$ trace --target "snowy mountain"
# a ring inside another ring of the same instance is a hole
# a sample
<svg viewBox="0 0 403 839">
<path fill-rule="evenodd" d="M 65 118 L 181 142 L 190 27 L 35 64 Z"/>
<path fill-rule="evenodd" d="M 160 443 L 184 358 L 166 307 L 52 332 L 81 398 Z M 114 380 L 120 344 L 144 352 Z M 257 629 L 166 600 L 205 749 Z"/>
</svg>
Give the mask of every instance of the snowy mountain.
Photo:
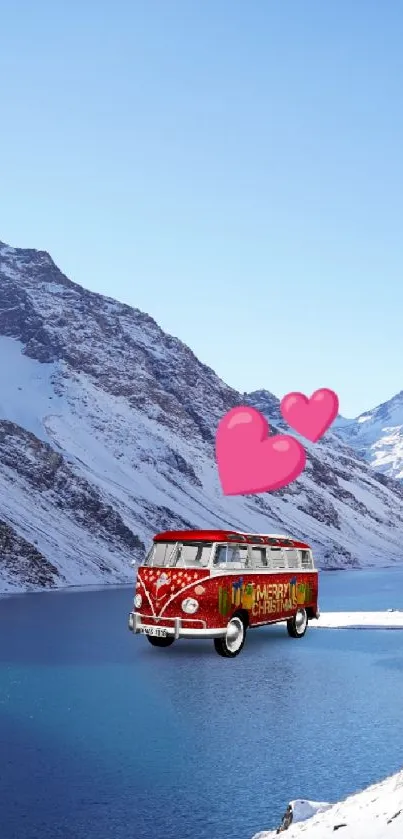
<svg viewBox="0 0 403 839">
<path fill-rule="evenodd" d="M 224 383 L 179 340 L 164 333 L 151 317 L 129 306 L 81 288 L 64 277 L 47 253 L 0 246 L 0 590 L 57 585 L 131 581 L 130 559 L 139 557 L 155 531 L 172 527 L 227 527 L 265 532 L 287 532 L 311 542 L 321 567 L 340 567 L 400 563 L 403 526 L 403 487 L 375 471 L 334 434 L 329 433 L 316 445 L 305 442 L 308 455 L 307 469 L 291 487 L 261 496 L 223 497 L 214 457 L 216 424 L 232 406 L 247 402 L 266 414 L 274 430 L 286 428 L 280 416 L 278 399 L 266 390 L 242 396 Z"/>
<path fill-rule="evenodd" d="M 307 839 L 329 839 L 340 829 L 343 839 L 400 839 L 403 832 L 403 770 L 396 774 L 334 805 L 300 800 L 289 803 L 294 815 L 292 823 L 284 832 L 288 839 L 298 839 L 303 836 Z M 276 839 L 277 830 L 270 830 L 256 833 L 253 839 Z"/>
<path fill-rule="evenodd" d="M 362 414 L 353 420 L 338 419 L 336 427 L 337 434 L 361 456 L 365 458 L 374 468 L 384 474 L 399 480 L 403 480 L 403 390 L 391 399 L 375 408 Z"/>
</svg>

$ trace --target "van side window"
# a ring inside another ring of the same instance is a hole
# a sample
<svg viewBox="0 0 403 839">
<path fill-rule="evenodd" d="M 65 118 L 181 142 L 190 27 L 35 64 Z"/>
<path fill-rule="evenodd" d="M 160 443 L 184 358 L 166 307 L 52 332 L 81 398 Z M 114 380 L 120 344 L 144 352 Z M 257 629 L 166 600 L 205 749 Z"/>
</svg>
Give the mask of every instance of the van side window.
<svg viewBox="0 0 403 839">
<path fill-rule="evenodd" d="M 284 552 L 281 548 L 270 547 L 268 554 L 269 562 L 269 566 L 274 569 L 286 569 L 286 562 Z"/>
<path fill-rule="evenodd" d="M 240 546 L 239 549 L 239 557 L 238 562 L 240 562 L 245 566 L 249 565 L 248 548 L 247 546 Z"/>
<path fill-rule="evenodd" d="M 266 549 L 262 547 L 252 547 L 251 550 L 252 563 L 252 567 L 256 568 L 257 567 L 268 567 L 268 563 L 266 553 Z"/>
<path fill-rule="evenodd" d="M 176 565 L 178 567 L 207 567 L 211 553 L 212 543 L 192 543 L 186 542 L 182 544 L 179 544 Z"/>
<path fill-rule="evenodd" d="M 293 548 L 289 548 L 285 550 L 285 552 L 287 561 L 287 565 L 289 569 L 297 569 L 301 567 L 301 561 L 300 552 Z"/>
<path fill-rule="evenodd" d="M 244 545 L 240 546 L 230 544 L 232 545 L 219 545 L 216 549 L 214 560 L 214 565 L 226 564 L 230 566 L 232 563 L 241 564 L 246 567 L 247 559 L 247 546 Z"/>
<path fill-rule="evenodd" d="M 308 550 L 302 550 L 300 551 L 301 559 L 301 564 L 303 568 L 312 568 L 313 564 L 311 556 L 311 552 Z"/>
</svg>

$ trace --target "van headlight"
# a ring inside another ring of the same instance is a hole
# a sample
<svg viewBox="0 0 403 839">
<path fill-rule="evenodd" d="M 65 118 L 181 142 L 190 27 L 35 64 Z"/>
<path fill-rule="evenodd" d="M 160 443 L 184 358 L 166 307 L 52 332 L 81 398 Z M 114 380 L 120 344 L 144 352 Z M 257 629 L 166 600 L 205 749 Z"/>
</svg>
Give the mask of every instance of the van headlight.
<svg viewBox="0 0 403 839">
<path fill-rule="evenodd" d="M 139 593 L 135 595 L 134 600 L 134 605 L 137 609 L 141 607 L 142 603 L 142 597 Z"/>
<path fill-rule="evenodd" d="M 199 604 L 197 600 L 193 598 L 186 598 L 186 599 L 182 601 L 181 607 L 184 612 L 188 614 L 193 614 L 198 610 L 199 606 Z"/>
</svg>

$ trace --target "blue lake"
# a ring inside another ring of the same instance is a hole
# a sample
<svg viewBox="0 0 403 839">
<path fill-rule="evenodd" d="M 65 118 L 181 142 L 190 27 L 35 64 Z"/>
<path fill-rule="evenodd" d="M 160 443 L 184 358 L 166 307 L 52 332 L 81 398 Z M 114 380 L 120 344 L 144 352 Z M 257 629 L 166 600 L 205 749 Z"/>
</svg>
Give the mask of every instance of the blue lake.
<svg viewBox="0 0 403 839">
<path fill-rule="evenodd" d="M 400 769 L 403 761 L 403 631 L 310 630 L 302 641 L 289 638 L 283 625 L 250 631 L 242 654 L 232 661 L 218 657 L 211 642 L 180 641 L 168 650 L 153 649 L 143 637 L 133 637 L 126 628 L 133 590 L 122 588 L 110 590 L 48 593 L 0 598 L 0 771 L 1 839 L 204 839 L 250 839 L 255 832 L 277 825 L 290 798 L 302 797 L 333 801 Z M 403 569 L 378 572 L 331 572 L 321 575 L 321 610 L 403 608 Z"/>
</svg>

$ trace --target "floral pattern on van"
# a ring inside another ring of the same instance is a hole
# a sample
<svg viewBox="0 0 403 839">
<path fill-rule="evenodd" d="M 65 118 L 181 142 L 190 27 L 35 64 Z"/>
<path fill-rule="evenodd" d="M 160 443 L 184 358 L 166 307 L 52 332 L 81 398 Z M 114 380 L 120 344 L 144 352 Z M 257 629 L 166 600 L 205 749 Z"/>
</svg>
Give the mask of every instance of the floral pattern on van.
<svg viewBox="0 0 403 839">
<path fill-rule="evenodd" d="M 151 568 L 142 568 L 137 581 L 137 587 L 140 583 L 151 602 L 158 611 L 165 606 L 168 601 L 174 596 L 181 593 L 182 590 L 189 590 L 193 582 L 197 586 L 200 577 L 205 577 L 205 571 L 200 570 L 182 569 L 167 569 Z M 204 594 L 204 589 L 198 594 Z"/>
</svg>

